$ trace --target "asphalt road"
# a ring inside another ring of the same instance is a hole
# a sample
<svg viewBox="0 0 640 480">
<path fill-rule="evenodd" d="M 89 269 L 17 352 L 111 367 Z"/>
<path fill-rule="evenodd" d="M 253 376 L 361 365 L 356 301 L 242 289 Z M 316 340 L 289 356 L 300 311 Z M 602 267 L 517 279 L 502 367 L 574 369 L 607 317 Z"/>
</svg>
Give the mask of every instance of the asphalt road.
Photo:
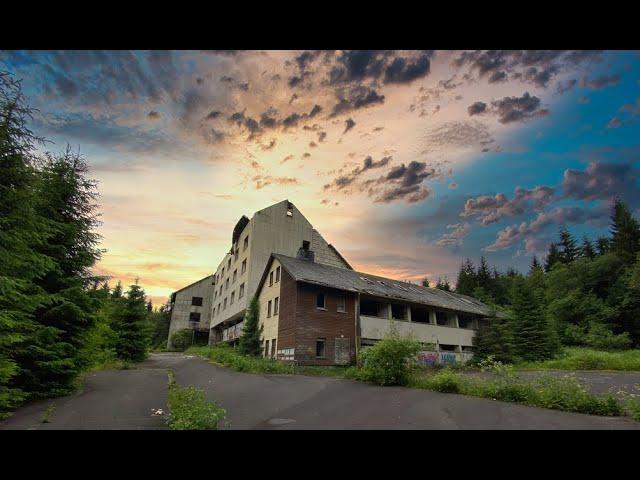
<svg viewBox="0 0 640 480">
<path fill-rule="evenodd" d="M 83 391 L 68 397 L 33 404 L 16 411 L 12 417 L 0 424 L 1 429 L 166 429 L 164 416 L 152 414 L 158 408 L 166 410 L 167 370 L 172 369 L 179 385 L 195 385 L 205 390 L 207 396 L 226 409 L 230 429 L 640 429 L 640 423 L 624 418 L 611 418 L 568 413 L 476 398 L 397 387 L 378 387 L 348 380 L 320 377 L 245 374 L 212 365 L 203 359 L 182 354 L 163 353 L 153 355 L 136 369 L 98 372 L 89 376 Z M 48 423 L 42 423 L 43 414 L 52 403 L 55 407 Z"/>
</svg>

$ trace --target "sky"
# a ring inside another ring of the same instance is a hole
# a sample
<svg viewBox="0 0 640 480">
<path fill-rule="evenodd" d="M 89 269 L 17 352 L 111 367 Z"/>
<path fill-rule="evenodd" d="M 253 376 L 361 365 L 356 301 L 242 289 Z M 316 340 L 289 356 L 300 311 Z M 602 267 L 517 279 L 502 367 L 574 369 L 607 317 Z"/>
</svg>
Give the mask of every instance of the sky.
<svg viewBox="0 0 640 480">
<path fill-rule="evenodd" d="M 130 285 L 137 277 L 155 304 L 163 303 L 171 292 L 212 273 L 230 246 L 232 229 L 239 218 L 285 199 L 290 200 L 357 270 L 403 280 L 454 278 L 465 257 L 477 263 L 481 255 L 499 269 L 527 269 L 533 255 L 543 256 L 563 225 L 579 239 L 607 234 L 612 199 L 618 196 L 640 217 L 640 51 L 476 51 L 1 51 L 0 68 L 21 79 L 25 96 L 35 110 L 31 130 L 51 141 L 41 150 L 60 152 L 68 145 L 82 152 L 99 184 L 103 256 L 94 271 Z"/>
</svg>

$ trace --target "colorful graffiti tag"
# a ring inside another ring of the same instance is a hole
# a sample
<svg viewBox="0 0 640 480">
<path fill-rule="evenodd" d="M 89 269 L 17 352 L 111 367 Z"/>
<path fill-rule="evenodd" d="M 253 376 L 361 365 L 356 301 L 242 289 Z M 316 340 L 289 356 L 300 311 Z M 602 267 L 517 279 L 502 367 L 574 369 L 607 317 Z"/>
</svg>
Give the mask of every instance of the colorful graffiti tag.
<svg viewBox="0 0 640 480">
<path fill-rule="evenodd" d="M 443 364 L 455 364 L 456 362 L 456 357 L 455 353 L 447 352 L 440 352 L 440 362 Z"/>
<path fill-rule="evenodd" d="M 452 352 L 438 352 L 425 351 L 417 353 L 417 364 L 424 366 L 433 366 L 437 364 L 442 364 L 451 365 L 456 363 L 457 359 L 456 354 Z"/>
</svg>

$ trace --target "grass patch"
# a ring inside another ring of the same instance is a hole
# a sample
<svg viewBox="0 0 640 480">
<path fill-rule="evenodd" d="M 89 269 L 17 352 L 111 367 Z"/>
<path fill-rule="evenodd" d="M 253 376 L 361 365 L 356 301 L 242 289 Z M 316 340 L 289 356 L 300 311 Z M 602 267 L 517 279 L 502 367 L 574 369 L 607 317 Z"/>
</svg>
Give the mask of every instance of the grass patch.
<svg viewBox="0 0 640 480">
<path fill-rule="evenodd" d="M 172 372 L 169 372 L 169 386 L 168 401 L 169 415 L 167 423 L 172 430 L 217 430 L 220 423 L 225 419 L 226 411 L 220 407 L 214 402 L 207 400 L 203 391 L 192 386 L 186 387 L 181 387 L 176 383 Z"/>
<path fill-rule="evenodd" d="M 563 378 L 546 375 L 530 380 L 521 379 L 514 372 L 513 367 L 497 364 L 490 369 L 493 374 L 490 378 L 471 377 L 446 369 L 434 372 L 422 371 L 415 373 L 410 380 L 409 386 L 446 393 L 455 393 L 551 409 L 595 415 L 618 416 L 626 414 L 630 409 L 612 395 L 598 396 L 591 394 L 576 378 L 569 375 Z"/>
<path fill-rule="evenodd" d="M 324 376 L 340 378 L 345 378 L 349 376 L 350 369 L 348 367 L 334 366 L 298 366 L 291 364 L 268 358 L 245 356 L 235 349 L 227 345 L 218 345 L 211 347 L 191 347 L 184 353 L 198 355 L 207 358 L 214 363 L 231 368 L 240 372 L 260 374 L 297 374 L 315 376 Z"/>
<path fill-rule="evenodd" d="M 640 349 L 610 352 L 597 350 L 588 348 L 578 348 L 574 347 L 563 349 L 559 356 L 554 359 L 536 362 L 525 362 L 514 365 L 516 369 L 527 370 L 543 370 L 548 369 L 571 370 L 607 370 L 630 371 L 640 371 Z"/>
<path fill-rule="evenodd" d="M 51 419 L 51 417 L 55 411 L 56 407 L 56 405 L 52 403 L 45 411 L 41 419 L 41 423 L 50 423 Z"/>
</svg>

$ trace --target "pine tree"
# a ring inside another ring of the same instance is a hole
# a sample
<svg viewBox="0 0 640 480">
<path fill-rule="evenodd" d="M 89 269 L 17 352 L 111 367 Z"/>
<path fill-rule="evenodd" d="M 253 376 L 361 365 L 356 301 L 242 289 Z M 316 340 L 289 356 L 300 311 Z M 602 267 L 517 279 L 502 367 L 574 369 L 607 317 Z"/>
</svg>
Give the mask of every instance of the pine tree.
<svg viewBox="0 0 640 480">
<path fill-rule="evenodd" d="M 456 283 L 456 292 L 465 295 L 472 295 L 474 290 L 478 285 L 477 277 L 474 266 L 470 259 L 467 258 L 463 264 L 461 265 Z"/>
<path fill-rule="evenodd" d="M 578 258 L 580 254 L 580 250 L 577 246 L 575 240 L 567 228 L 562 226 L 559 233 L 560 239 L 559 245 L 560 249 L 559 256 L 560 254 L 560 261 L 563 263 L 569 263 L 573 261 Z"/>
<path fill-rule="evenodd" d="M 611 217 L 611 234 L 612 232 L 611 245 L 612 251 L 622 258 L 628 266 L 635 262 L 637 253 L 640 249 L 640 227 L 637 220 L 631 214 L 627 206 L 617 198 L 614 205 L 614 211 Z"/>
<path fill-rule="evenodd" d="M 152 311 L 153 313 L 153 305 L 151 300 L 148 300 L 147 304 L 146 305 L 147 312 L 151 313 Z"/>
<path fill-rule="evenodd" d="M 254 296 L 251 300 L 244 319 L 243 332 L 240 338 L 239 345 L 240 352 L 245 355 L 260 356 L 262 352 L 262 336 L 263 326 L 259 324 L 259 305 L 257 297 Z"/>
<path fill-rule="evenodd" d="M 125 298 L 119 299 L 115 299 L 117 306 L 115 310 L 113 328 L 116 333 L 116 341 L 115 348 L 117 356 L 125 362 L 135 362 L 145 360 L 150 343 L 151 333 L 149 330 L 147 320 L 148 313 L 146 307 L 144 290 L 136 283 L 130 286 Z"/>
<path fill-rule="evenodd" d="M 112 298 L 122 298 L 123 296 L 123 289 L 121 281 L 118 281 L 115 288 L 113 290 L 112 294 Z"/>
<path fill-rule="evenodd" d="M 427 277 L 426 277 L 422 280 L 421 285 L 424 287 L 428 288 L 430 285 L 429 286 L 429 281 Z"/>
<path fill-rule="evenodd" d="M 592 259 L 596 256 L 596 253 L 592 243 L 586 236 L 583 239 L 582 249 L 581 253 L 583 257 L 587 258 Z"/>
<path fill-rule="evenodd" d="M 482 321 L 473 339 L 474 351 L 474 361 L 478 362 L 490 356 L 494 356 L 494 360 L 506 363 L 512 363 L 514 360 L 514 349 L 512 329 L 509 318 L 498 317 L 495 314 L 486 321 Z"/>
<path fill-rule="evenodd" d="M 481 256 L 480 263 L 477 270 L 476 278 L 478 287 L 479 286 L 489 293 L 492 289 L 491 280 L 491 276 L 489 267 L 484 256 Z"/>
<path fill-rule="evenodd" d="M 442 285 L 442 290 L 451 292 L 451 289 L 450 284 L 446 275 L 444 281 Z"/>
<path fill-rule="evenodd" d="M 542 265 L 540 264 L 536 255 L 534 255 L 530 264 L 529 275 L 531 275 L 535 272 L 543 270 L 542 269 Z"/>
<path fill-rule="evenodd" d="M 514 351 L 517 356 L 528 361 L 533 361 L 551 358 L 557 348 L 554 341 L 552 332 L 545 318 L 534 293 L 525 280 L 518 277 L 514 282 L 512 293 L 513 297 L 512 301 L 514 316 Z"/>
<path fill-rule="evenodd" d="M 549 246 L 549 250 L 545 262 L 545 271 L 547 272 L 551 271 L 553 265 L 561 261 L 561 256 L 556 243 L 552 242 Z"/>
<path fill-rule="evenodd" d="M 15 81 L 6 73 L 0 71 L 0 418 L 11 408 L 19 404 L 28 394 L 18 380 L 21 365 L 15 354 L 17 349 L 30 345 L 30 335 L 38 330 L 33 318 L 33 313 L 40 300 L 39 290 L 34 283 L 35 279 L 43 275 L 54 266 L 51 260 L 37 251 L 50 233 L 50 227 L 47 221 L 38 215 L 35 207 L 36 199 L 34 186 L 37 178 L 33 154 L 34 144 L 39 141 L 26 126 L 31 113 L 23 97 L 19 83 Z"/>
<path fill-rule="evenodd" d="M 37 184 L 37 213 L 48 220 L 52 227 L 52 233 L 36 250 L 53 260 L 55 267 L 38 278 L 34 282 L 45 294 L 34 313 L 37 329 L 27 345 L 15 353 L 22 367 L 17 379 L 35 396 L 46 396 L 65 393 L 71 388 L 76 377 L 86 365 L 86 357 L 80 354 L 85 345 L 88 333 L 95 322 L 100 301 L 88 291 L 92 276 L 90 270 L 100 257 L 99 236 L 94 230 L 98 224 L 95 201 L 97 197 L 95 182 L 87 178 L 87 165 L 80 155 L 71 153 L 69 149 L 57 156 L 47 154 L 43 160 Z"/>
<path fill-rule="evenodd" d="M 610 239 L 605 237 L 599 237 L 596 242 L 597 252 L 598 255 L 602 255 L 606 253 L 610 250 Z"/>
</svg>

